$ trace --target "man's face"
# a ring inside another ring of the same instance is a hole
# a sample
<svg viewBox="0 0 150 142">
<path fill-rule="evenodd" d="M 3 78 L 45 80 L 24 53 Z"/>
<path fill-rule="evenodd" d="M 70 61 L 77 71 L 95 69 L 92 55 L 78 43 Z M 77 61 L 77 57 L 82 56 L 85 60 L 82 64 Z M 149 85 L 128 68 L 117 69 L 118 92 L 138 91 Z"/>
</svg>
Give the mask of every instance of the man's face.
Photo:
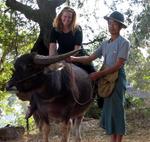
<svg viewBox="0 0 150 142">
<path fill-rule="evenodd" d="M 111 35 L 118 35 L 122 27 L 123 26 L 119 23 L 111 19 L 109 19 L 108 22 L 108 28 Z"/>
</svg>

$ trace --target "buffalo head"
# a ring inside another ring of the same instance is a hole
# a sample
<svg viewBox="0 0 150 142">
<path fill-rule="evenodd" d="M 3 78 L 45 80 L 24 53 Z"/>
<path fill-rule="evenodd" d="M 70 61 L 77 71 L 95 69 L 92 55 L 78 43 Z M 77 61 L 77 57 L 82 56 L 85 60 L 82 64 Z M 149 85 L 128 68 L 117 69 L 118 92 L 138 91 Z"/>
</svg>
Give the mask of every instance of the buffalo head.
<svg viewBox="0 0 150 142">
<path fill-rule="evenodd" d="M 33 53 L 23 55 L 17 59 L 14 65 L 14 71 L 12 77 L 8 83 L 7 82 L 6 88 L 8 91 L 12 91 L 27 92 L 31 90 L 31 89 L 33 90 L 39 86 L 41 86 L 44 80 L 48 79 L 47 78 L 44 73 L 44 68 L 50 65 L 60 61 L 80 51 L 81 50 L 76 50 L 69 52 L 65 54 L 53 56 L 46 56 L 40 55 Z"/>
</svg>

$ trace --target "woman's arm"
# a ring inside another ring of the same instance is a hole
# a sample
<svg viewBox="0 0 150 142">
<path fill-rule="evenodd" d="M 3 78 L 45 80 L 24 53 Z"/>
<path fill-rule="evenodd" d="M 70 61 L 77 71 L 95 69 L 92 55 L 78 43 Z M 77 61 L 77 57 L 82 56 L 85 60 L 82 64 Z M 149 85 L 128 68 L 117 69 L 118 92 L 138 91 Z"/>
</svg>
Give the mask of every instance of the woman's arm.
<svg viewBox="0 0 150 142">
<path fill-rule="evenodd" d="M 53 27 L 51 30 L 50 38 L 49 45 L 49 56 L 52 56 L 57 54 L 57 33 L 58 35 L 56 28 Z"/>
<path fill-rule="evenodd" d="M 74 50 L 81 49 L 81 46 L 79 45 L 75 45 Z"/>
<path fill-rule="evenodd" d="M 78 25 L 76 28 L 76 30 L 74 36 L 74 41 L 75 45 L 74 46 L 74 50 L 78 49 L 82 49 L 81 48 L 83 37 L 83 35 L 81 26 Z"/>
<path fill-rule="evenodd" d="M 57 44 L 55 43 L 50 43 L 49 46 L 49 56 L 52 56 L 57 54 Z"/>
</svg>

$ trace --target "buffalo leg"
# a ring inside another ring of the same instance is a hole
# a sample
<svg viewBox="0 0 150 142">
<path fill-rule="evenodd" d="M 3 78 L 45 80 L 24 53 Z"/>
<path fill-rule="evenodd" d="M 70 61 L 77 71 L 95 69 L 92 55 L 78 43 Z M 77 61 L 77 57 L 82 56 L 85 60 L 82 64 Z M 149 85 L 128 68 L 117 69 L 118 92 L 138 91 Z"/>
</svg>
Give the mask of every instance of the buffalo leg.
<svg viewBox="0 0 150 142">
<path fill-rule="evenodd" d="M 83 121 L 83 116 L 81 116 L 74 119 L 74 126 L 73 130 L 74 138 L 75 142 L 81 142 L 81 134 L 80 130 L 82 119 Z"/>
<path fill-rule="evenodd" d="M 47 123 L 43 122 L 41 128 L 43 139 L 43 141 L 41 142 L 48 142 L 48 136 L 50 131 L 50 127 Z"/>
<path fill-rule="evenodd" d="M 30 106 L 28 106 L 28 110 L 27 110 L 25 118 L 28 119 L 30 118 L 35 111 L 37 109 L 36 104 L 34 97 L 36 94 L 37 93 L 33 94 L 32 95 L 30 101 Z"/>
<path fill-rule="evenodd" d="M 61 142 L 69 142 L 70 135 L 71 125 L 71 120 L 70 118 L 68 122 L 64 121 L 61 126 L 61 131 L 62 137 Z"/>
</svg>

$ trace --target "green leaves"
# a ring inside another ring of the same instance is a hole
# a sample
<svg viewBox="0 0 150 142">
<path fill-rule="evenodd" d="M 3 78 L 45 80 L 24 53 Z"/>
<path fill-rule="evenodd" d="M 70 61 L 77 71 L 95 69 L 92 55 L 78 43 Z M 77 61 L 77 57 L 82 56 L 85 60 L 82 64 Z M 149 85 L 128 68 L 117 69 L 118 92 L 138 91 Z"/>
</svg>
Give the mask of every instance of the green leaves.
<svg viewBox="0 0 150 142">
<path fill-rule="evenodd" d="M 136 42 L 133 44 L 137 44 L 138 47 L 139 45 L 143 47 L 143 44 L 145 47 L 145 41 L 150 39 L 150 30 L 149 26 L 150 16 L 150 5 L 147 5 L 143 11 L 138 15 L 136 16 L 138 17 L 135 17 L 133 29 L 135 36 L 134 34 L 135 40 Z"/>
<path fill-rule="evenodd" d="M 18 55 L 23 54 L 26 52 L 29 52 L 33 45 L 36 40 L 38 33 L 38 29 L 35 24 L 31 25 L 31 30 L 26 28 L 25 24 L 26 25 L 28 21 L 24 22 L 24 18 L 22 17 L 18 18 L 18 16 L 16 12 L 9 10 L 8 9 L 6 13 L 4 12 L 5 8 L 5 5 L 1 5 L 1 2 L 0 5 L 0 47 L 2 51 L 2 61 L 0 65 L 0 112 L 2 112 L 2 117 L 1 118 L 0 125 L 10 123 L 16 123 L 17 125 L 17 119 L 19 119 L 24 125 L 25 123 L 24 121 L 23 123 L 25 107 L 27 106 L 20 104 L 16 96 L 15 98 L 14 95 L 6 91 L 5 87 L 7 82 L 11 77 L 12 74 L 13 64 Z M 19 105 L 24 107 L 19 110 L 18 109 Z M 14 114 L 17 115 L 18 118 L 14 117 Z M 11 118 L 7 120 L 6 120 L 5 117 Z M 14 105 L 19 104 L 18 106 Z"/>
</svg>

